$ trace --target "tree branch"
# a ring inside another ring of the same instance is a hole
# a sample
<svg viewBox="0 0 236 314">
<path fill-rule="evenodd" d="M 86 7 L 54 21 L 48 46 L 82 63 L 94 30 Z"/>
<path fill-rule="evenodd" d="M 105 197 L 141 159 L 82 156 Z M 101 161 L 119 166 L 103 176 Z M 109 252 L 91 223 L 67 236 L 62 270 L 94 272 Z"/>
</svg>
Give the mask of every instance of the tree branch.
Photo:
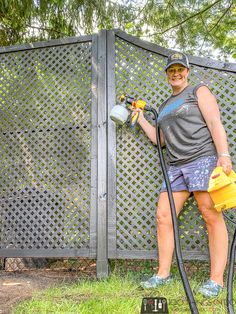
<svg viewBox="0 0 236 314">
<path fill-rule="evenodd" d="M 142 12 L 143 12 L 148 3 L 148 0 L 146 2 L 137 14 L 134 18 L 134 20 L 138 19 L 138 17 L 140 17 Z"/>
<path fill-rule="evenodd" d="M 172 6 L 171 1 L 172 0 L 169 0 L 167 4 L 165 9 L 164 14 L 162 21 L 162 29 L 164 26 L 166 13 L 169 6 Z"/>
<path fill-rule="evenodd" d="M 161 35 L 167 32 L 172 29 L 177 27 L 183 24 L 189 20 L 196 17 L 196 16 L 200 15 L 208 10 L 216 4 L 222 1 L 223 0 L 218 0 L 216 1 L 212 4 L 207 7 L 203 10 L 196 13 L 190 16 L 184 20 L 170 27 L 162 32 L 157 32 L 150 35 L 148 36 L 150 37 L 156 35 Z"/>
<path fill-rule="evenodd" d="M 209 31 L 209 33 L 216 27 L 217 27 L 220 22 L 228 12 L 231 8 L 232 6 L 232 2 L 230 5 L 224 12 L 218 20 L 212 27 Z"/>
<path fill-rule="evenodd" d="M 218 27 L 220 22 L 228 12 L 232 6 L 232 2 L 228 8 L 226 8 L 226 9 L 214 25 L 208 30 L 203 20 L 203 24 L 205 28 L 207 33 L 204 37 L 203 42 L 200 48 L 200 52 L 201 52 L 205 42 L 207 35 L 207 34 L 211 36 L 212 37 L 214 37 L 210 34 L 211 32 L 214 28 Z"/>
</svg>

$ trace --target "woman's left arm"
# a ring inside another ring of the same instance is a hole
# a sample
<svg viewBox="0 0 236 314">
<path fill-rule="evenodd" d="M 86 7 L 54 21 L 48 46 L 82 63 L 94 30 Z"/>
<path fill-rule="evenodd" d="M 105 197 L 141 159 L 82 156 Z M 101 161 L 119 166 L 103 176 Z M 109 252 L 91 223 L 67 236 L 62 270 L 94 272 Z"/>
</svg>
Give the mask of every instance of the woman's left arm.
<svg viewBox="0 0 236 314">
<path fill-rule="evenodd" d="M 200 86 L 196 93 L 198 98 L 198 102 L 199 108 L 204 118 L 209 129 L 215 145 L 217 150 L 218 158 L 217 166 L 221 166 L 226 174 L 229 174 L 232 169 L 232 164 L 228 148 L 227 136 L 225 130 L 221 121 L 219 108 L 215 97 L 206 86 Z"/>
</svg>

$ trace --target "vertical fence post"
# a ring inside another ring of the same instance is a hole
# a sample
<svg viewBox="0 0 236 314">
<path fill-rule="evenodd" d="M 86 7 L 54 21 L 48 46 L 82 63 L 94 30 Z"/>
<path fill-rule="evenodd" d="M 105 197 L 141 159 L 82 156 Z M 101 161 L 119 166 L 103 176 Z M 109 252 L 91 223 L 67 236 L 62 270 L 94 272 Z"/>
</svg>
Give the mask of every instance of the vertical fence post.
<svg viewBox="0 0 236 314">
<path fill-rule="evenodd" d="M 108 180 L 108 258 L 114 258 L 116 255 L 116 240 L 117 236 L 116 223 L 116 125 L 109 117 L 107 123 L 108 127 L 108 131 L 107 135 L 108 143 L 108 168 L 107 172 Z M 115 34 L 114 30 L 108 30 L 107 33 L 107 97 L 108 115 L 116 103 L 116 93 L 115 70 Z"/>
<path fill-rule="evenodd" d="M 97 91 L 98 99 L 98 116 L 97 114 L 98 122 L 98 169 L 98 177 L 97 175 L 98 180 L 97 185 L 98 189 L 97 210 L 97 278 L 101 279 L 108 276 L 108 255 L 107 248 L 108 244 L 107 237 L 107 85 L 107 48 L 106 50 L 107 42 L 107 30 L 103 30 L 98 32 L 98 64 L 97 68 L 98 86 L 98 93 Z"/>
<path fill-rule="evenodd" d="M 90 222 L 90 253 L 89 255 L 93 257 L 96 256 L 97 250 L 97 180 L 97 169 L 98 165 L 97 163 L 98 159 L 97 152 L 98 147 L 97 146 L 97 127 L 98 103 L 97 94 L 98 88 L 97 84 L 98 82 L 97 78 L 98 50 L 98 37 L 96 33 L 92 37 L 92 82 L 92 88 L 91 111 L 91 183 L 90 181 L 91 189 L 91 199 Z"/>
</svg>

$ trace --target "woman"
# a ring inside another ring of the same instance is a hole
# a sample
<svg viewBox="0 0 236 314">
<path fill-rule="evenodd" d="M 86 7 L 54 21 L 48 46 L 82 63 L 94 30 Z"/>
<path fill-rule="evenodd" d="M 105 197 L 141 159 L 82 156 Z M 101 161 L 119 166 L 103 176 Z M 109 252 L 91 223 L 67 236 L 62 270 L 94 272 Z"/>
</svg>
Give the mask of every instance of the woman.
<svg viewBox="0 0 236 314">
<path fill-rule="evenodd" d="M 211 270 L 209 279 L 200 287 L 199 292 L 208 297 L 217 296 L 223 288 L 223 276 L 227 261 L 228 245 L 228 236 L 226 226 L 222 214 L 216 211 L 207 189 L 211 172 L 217 166 L 221 166 L 226 174 L 230 173 L 232 165 L 228 149 L 226 133 L 220 119 L 220 114 L 216 99 L 207 86 L 200 84 L 194 87 L 188 84 L 189 66 L 187 56 L 181 53 L 175 52 L 168 57 L 167 64 L 165 69 L 168 81 L 172 89 L 172 95 L 160 106 L 158 122 L 161 130 L 161 144 L 166 146 L 166 152 L 167 162 L 169 166 L 168 173 L 170 179 L 177 215 L 179 214 L 186 200 L 193 193 L 200 212 L 206 224 L 208 234 Z M 174 241 L 170 208 L 165 184 L 163 184 L 160 195 L 157 208 L 157 233 L 159 257 L 159 266 L 157 274 L 141 284 L 142 288 L 153 288 L 171 282 L 170 270 L 174 248 Z M 144 117 L 142 110 L 136 109 L 133 114 L 139 112 L 138 122 L 151 141 L 156 145 L 156 130 Z"/>
</svg>

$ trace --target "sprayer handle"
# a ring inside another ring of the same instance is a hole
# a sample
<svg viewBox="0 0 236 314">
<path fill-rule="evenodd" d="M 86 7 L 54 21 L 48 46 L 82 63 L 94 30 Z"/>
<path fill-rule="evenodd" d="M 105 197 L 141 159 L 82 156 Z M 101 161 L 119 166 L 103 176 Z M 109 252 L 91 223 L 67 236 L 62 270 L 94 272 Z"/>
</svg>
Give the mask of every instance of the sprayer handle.
<svg viewBox="0 0 236 314">
<path fill-rule="evenodd" d="M 131 125 L 132 127 L 136 125 L 134 124 L 136 124 L 139 117 L 139 112 L 138 112 L 133 116 L 131 116 Z"/>
</svg>

